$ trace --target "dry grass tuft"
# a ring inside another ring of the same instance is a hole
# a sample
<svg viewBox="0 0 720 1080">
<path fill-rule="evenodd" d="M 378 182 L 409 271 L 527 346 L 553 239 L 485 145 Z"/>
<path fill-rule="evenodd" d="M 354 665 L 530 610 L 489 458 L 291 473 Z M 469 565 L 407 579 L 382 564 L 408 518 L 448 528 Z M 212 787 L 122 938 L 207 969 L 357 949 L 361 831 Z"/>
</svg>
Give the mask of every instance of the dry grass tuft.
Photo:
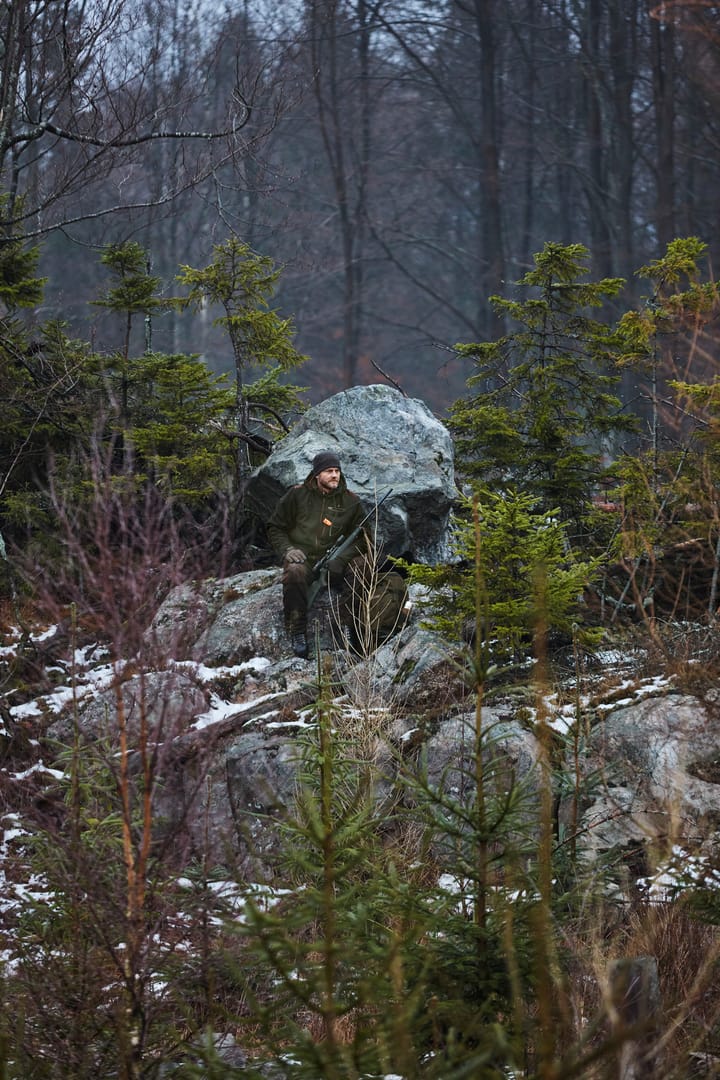
<svg viewBox="0 0 720 1080">
<path fill-rule="evenodd" d="M 720 988 L 716 975 L 720 958 L 720 928 L 695 918 L 683 898 L 672 901 L 643 905 L 632 911 L 612 951 L 619 955 L 632 957 L 653 956 L 657 963 L 662 1013 L 660 1032 L 660 1048 L 666 1077 L 686 1078 L 688 1056 L 694 1052 L 715 1053 L 720 1052 Z"/>
</svg>

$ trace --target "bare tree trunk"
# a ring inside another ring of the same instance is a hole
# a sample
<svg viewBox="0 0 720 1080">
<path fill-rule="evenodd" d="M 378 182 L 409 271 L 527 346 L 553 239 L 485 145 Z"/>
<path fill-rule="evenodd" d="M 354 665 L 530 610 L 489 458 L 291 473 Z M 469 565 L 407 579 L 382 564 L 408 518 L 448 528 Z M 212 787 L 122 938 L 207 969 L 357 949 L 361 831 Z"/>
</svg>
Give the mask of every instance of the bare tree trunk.
<svg viewBox="0 0 720 1080">
<path fill-rule="evenodd" d="M 633 213 L 633 193 L 635 166 L 635 137 L 632 106 L 637 66 L 637 0 L 613 0 L 608 6 L 610 71 L 612 78 L 612 136 L 609 149 L 609 175 L 611 202 L 613 207 L 612 224 L 613 271 L 631 280 L 635 267 Z"/>
<path fill-rule="evenodd" d="M 495 0 L 474 0 L 474 16 L 479 48 L 478 58 L 480 70 L 480 99 L 478 103 L 481 115 L 480 154 L 480 181 L 481 205 L 480 297 L 485 315 L 487 337 L 492 338 L 502 334 L 502 321 L 492 308 L 485 306 L 486 298 L 498 289 L 505 276 L 500 173 L 499 134 L 500 128 L 497 96 L 496 53 L 497 46 L 494 33 L 495 13 Z M 484 320 L 480 314 L 479 326 Z"/>
<path fill-rule="evenodd" d="M 660 1075 L 653 1050 L 657 1038 L 661 1003 L 657 965 L 654 957 L 622 958 L 613 962 L 608 971 L 609 994 L 611 1014 L 614 1032 L 620 1041 L 618 1052 L 618 1080 L 649 1080 Z"/>
<path fill-rule="evenodd" d="M 523 195 L 524 205 L 522 217 L 523 221 L 521 252 L 523 256 L 527 256 L 531 249 L 534 227 L 536 150 L 535 139 L 536 130 L 535 115 L 537 83 L 535 48 L 536 35 L 530 35 L 526 48 L 526 71 L 527 119 L 526 134 L 524 143 L 526 152 L 523 160 L 524 178 L 524 186 Z M 536 0 L 527 0 L 525 16 L 526 24 L 532 27 L 537 23 Z"/>
<path fill-rule="evenodd" d="M 603 0 L 589 0 L 585 33 L 585 78 L 588 154 L 588 179 L 587 190 L 591 245 L 591 254 L 596 274 L 601 277 L 612 276 L 611 243 L 609 221 L 608 171 L 605 148 L 606 137 L 601 87 L 602 79 L 602 58 L 601 53 Z"/>
<path fill-rule="evenodd" d="M 362 336 L 364 273 L 363 263 L 367 226 L 367 191 L 371 157 L 370 45 L 371 41 L 370 10 L 365 0 L 356 0 L 351 38 L 342 33 L 341 16 L 349 13 L 335 0 L 308 0 L 307 9 L 312 45 L 311 53 L 320 130 L 331 174 L 338 214 L 343 273 L 342 364 L 344 385 L 349 386 L 356 384 Z M 352 94 L 348 95 L 346 66 L 351 62 L 357 81 Z"/>
<path fill-rule="evenodd" d="M 648 0 L 651 31 L 651 49 L 650 60 L 652 71 L 653 99 L 656 140 L 656 227 L 659 246 L 663 249 L 675 236 L 674 204 L 675 182 L 674 170 L 675 166 L 674 136 L 675 116 L 675 40 L 672 20 L 662 21 L 658 18 L 654 0 Z"/>
</svg>

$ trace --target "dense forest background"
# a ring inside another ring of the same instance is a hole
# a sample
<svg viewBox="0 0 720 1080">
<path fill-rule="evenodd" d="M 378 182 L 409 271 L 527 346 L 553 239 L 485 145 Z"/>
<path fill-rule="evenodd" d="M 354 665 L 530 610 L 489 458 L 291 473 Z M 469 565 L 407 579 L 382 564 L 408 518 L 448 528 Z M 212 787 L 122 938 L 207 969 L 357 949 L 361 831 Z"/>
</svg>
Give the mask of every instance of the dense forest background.
<svg viewBox="0 0 720 1080">
<path fill-rule="evenodd" d="M 48 279 L 33 319 L 66 319 L 72 333 L 102 349 L 111 341 L 107 312 L 90 305 L 106 285 L 98 257 L 107 244 L 140 243 L 168 296 L 181 265 L 204 266 L 216 245 L 232 234 L 282 268 L 275 303 L 295 321 L 297 350 L 308 356 L 301 379 L 313 401 L 350 385 L 381 380 L 382 372 L 440 412 L 461 394 L 473 366 L 453 350 L 454 343 L 488 341 L 506 328 L 489 296 L 511 292 L 546 242 L 586 244 L 594 277 L 619 276 L 628 281 L 619 308 L 641 301 L 635 270 L 661 254 L 674 237 L 695 235 L 708 245 L 708 274 L 717 260 L 720 33 L 715 5 L 647 0 L 307 0 L 227 4 L 101 0 L 89 6 L 16 2 L 3 8 L 0 149 L 5 228 L 41 245 L 40 273 Z M 199 353 L 215 373 L 232 369 L 232 348 L 208 309 L 191 318 L 176 309 L 156 313 L 143 327 L 156 350 Z M 714 364 L 712 344 L 703 361 Z"/>
</svg>

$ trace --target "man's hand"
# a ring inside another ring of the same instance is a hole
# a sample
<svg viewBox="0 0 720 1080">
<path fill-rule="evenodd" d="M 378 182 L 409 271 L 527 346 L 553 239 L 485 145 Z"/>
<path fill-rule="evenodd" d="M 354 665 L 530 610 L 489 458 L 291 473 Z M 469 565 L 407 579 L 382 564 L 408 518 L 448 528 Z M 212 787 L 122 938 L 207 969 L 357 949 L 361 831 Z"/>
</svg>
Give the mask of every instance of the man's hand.
<svg viewBox="0 0 720 1080">
<path fill-rule="evenodd" d="M 284 555 L 284 561 L 287 563 L 302 563 L 306 561 L 306 555 L 300 548 L 289 548 Z"/>
</svg>

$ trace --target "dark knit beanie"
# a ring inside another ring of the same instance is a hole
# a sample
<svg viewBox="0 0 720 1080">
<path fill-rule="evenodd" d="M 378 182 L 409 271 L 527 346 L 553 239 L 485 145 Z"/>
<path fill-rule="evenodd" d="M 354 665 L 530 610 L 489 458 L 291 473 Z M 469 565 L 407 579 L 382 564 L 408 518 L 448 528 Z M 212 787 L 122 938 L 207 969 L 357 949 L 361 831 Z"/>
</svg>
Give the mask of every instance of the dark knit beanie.
<svg viewBox="0 0 720 1080">
<path fill-rule="evenodd" d="M 314 456 L 312 463 L 312 476 L 314 477 L 323 471 L 330 468 L 334 468 L 341 469 L 339 457 L 334 452 L 328 451 L 321 451 Z"/>
</svg>

